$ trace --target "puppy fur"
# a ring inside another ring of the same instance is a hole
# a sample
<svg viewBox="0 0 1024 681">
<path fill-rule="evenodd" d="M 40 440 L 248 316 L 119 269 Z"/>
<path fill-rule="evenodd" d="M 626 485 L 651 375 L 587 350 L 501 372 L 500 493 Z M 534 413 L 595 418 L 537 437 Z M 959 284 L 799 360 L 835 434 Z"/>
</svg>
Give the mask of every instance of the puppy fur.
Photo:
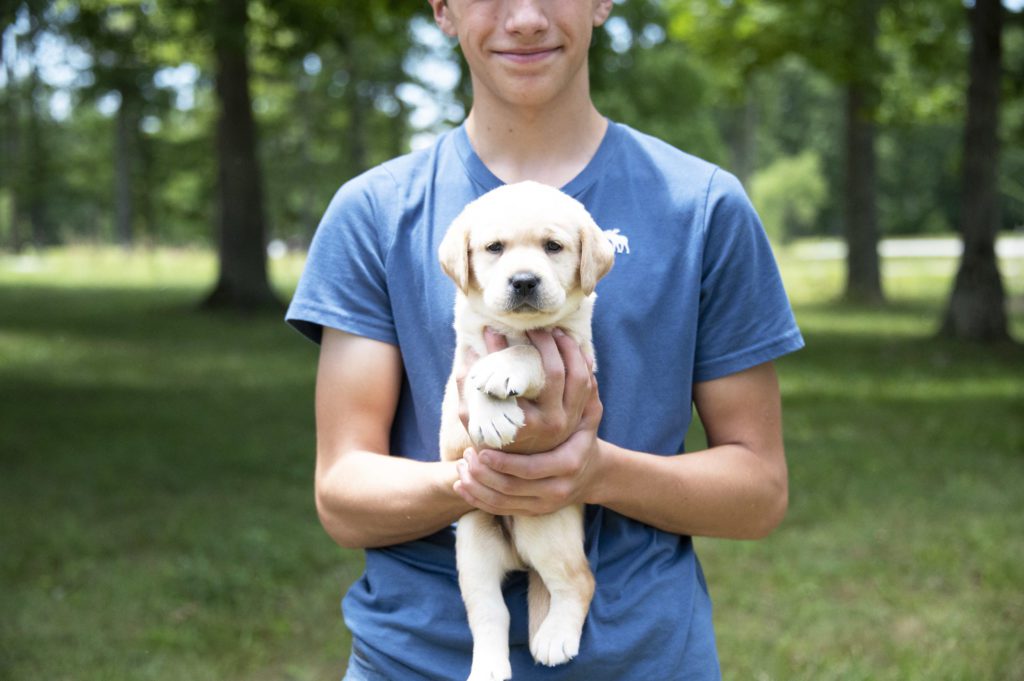
<svg viewBox="0 0 1024 681">
<path fill-rule="evenodd" d="M 496 188 L 465 207 L 449 228 L 439 248 L 440 265 L 457 286 L 455 307 L 456 357 L 443 402 L 440 442 L 441 459 L 458 460 L 467 447 L 500 449 L 513 443 L 525 416 L 516 399 L 537 397 L 546 382 L 541 357 L 525 335 L 527 330 L 560 328 L 574 339 L 588 358 L 594 359 L 591 320 L 597 282 L 612 266 L 615 251 L 582 204 L 557 189 L 531 181 Z M 529 571 L 530 649 L 536 662 L 550 666 L 566 663 L 578 654 L 583 625 L 594 590 L 594 580 L 583 550 L 583 506 L 570 506 L 549 515 L 497 518 L 478 510 L 461 517 L 456 531 L 456 553 L 460 587 L 473 637 L 473 659 L 469 681 L 505 681 L 511 678 L 508 643 L 509 616 L 500 588 L 505 575 L 514 570 Z M 468 414 L 468 430 L 461 421 L 457 368 L 466 364 L 469 349 L 479 358 L 470 368 L 462 387 Z M 485 326 L 507 336 L 509 348 L 488 355 L 484 341 Z"/>
</svg>

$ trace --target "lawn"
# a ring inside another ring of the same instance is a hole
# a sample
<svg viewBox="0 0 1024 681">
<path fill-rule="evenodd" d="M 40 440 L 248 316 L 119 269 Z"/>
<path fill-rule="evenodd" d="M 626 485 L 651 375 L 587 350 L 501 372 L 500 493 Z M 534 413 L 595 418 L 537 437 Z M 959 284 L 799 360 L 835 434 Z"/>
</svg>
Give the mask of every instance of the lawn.
<svg viewBox="0 0 1024 681">
<path fill-rule="evenodd" d="M 339 594 L 360 571 L 361 554 L 336 548 L 319 529 L 311 494 L 315 350 L 274 316 L 221 316 L 196 311 L 195 303 L 212 283 L 214 258 L 203 251 L 64 249 L 27 257 L 0 257 L 0 679 L 48 681 L 338 679 L 347 653 L 347 635 L 338 615 Z M 835 304 L 842 276 L 838 260 L 807 261 L 783 250 L 780 261 L 809 347 L 780 363 L 791 479 L 791 513 L 777 534 L 759 543 L 697 540 L 712 589 L 723 669 L 727 680 L 1024 679 L 1024 350 L 1019 345 L 987 349 L 932 339 L 955 262 L 939 259 L 887 260 L 884 272 L 891 303 L 880 310 Z M 1024 260 L 1004 261 L 1016 337 L 1024 340 Z M 301 268 L 300 256 L 273 262 L 274 282 L 285 296 Z"/>
</svg>

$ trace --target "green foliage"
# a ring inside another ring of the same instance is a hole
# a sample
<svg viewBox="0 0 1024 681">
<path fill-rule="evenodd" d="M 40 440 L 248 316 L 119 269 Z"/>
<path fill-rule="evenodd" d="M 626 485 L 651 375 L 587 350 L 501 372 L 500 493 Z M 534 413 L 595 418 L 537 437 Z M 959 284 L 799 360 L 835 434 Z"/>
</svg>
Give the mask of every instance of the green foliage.
<svg viewBox="0 0 1024 681">
<path fill-rule="evenodd" d="M 782 159 L 810 153 L 820 158 L 821 174 L 826 183 L 826 193 L 819 206 L 817 222 L 811 228 L 811 234 L 834 235 L 839 233 L 841 193 L 835 188 L 841 186 L 843 165 L 842 132 L 842 95 L 836 86 L 799 56 L 791 55 L 751 77 L 748 88 L 750 103 L 754 108 L 753 124 L 755 128 L 754 163 L 755 173 Z"/>
<path fill-rule="evenodd" d="M 771 0 L 683 0 L 666 2 L 668 35 L 681 41 L 715 69 L 717 89 L 738 101 L 754 102 L 754 112 L 737 126 L 735 115 L 721 118 L 733 128 L 726 138 L 737 138 L 745 125 L 758 126 L 755 167 L 763 170 L 779 158 L 811 150 L 821 156 L 830 190 L 817 231 L 834 234 L 840 200 L 843 132 L 838 114 L 844 102 L 835 92 L 847 82 L 868 82 L 879 97 L 872 107 L 879 138 L 879 215 L 883 234 L 927 233 L 947 230 L 958 225 L 963 118 L 965 114 L 967 37 L 966 10 L 961 3 L 900 2 L 896 3 L 865 3 Z M 1024 48 L 1024 28 L 1020 20 L 1008 22 L 1005 34 L 1004 148 L 1001 178 L 1005 229 L 1024 224 L 1024 210 L 1018 186 L 1020 149 L 1024 146 L 1020 112 L 1024 96 Z M 877 26 L 869 17 L 872 10 L 877 10 Z"/>
<path fill-rule="evenodd" d="M 688 152 L 718 163 L 727 163 L 725 147 L 708 103 L 709 86 L 706 73 L 680 43 L 669 42 L 650 48 L 639 48 L 626 55 L 609 56 L 605 62 L 605 70 L 602 76 L 603 85 L 595 86 L 594 100 L 600 111 L 614 120 L 626 123 Z M 643 87 L 623 88 L 623 83 L 642 83 Z"/>
<path fill-rule="evenodd" d="M 29 92 L 29 80 L 11 76 L 0 89 L 0 125 L 25 133 L 30 121 L 41 128 L 42 153 L 30 153 L 26 139 L 18 146 L 6 143 L 0 185 L 16 196 L 22 232 L 28 234 L 28 204 L 38 195 L 54 240 L 113 240 L 115 158 L 131 166 L 135 237 L 164 243 L 209 242 L 213 233 L 216 183 L 211 25 L 209 0 L 126 0 L 114 3 L 91 0 L 84 2 L 17 2 L 21 14 L 32 18 L 5 29 L 18 48 L 3 54 L 8 73 L 20 72 L 14 65 L 33 62 L 37 42 L 44 39 L 77 46 L 83 56 L 72 63 L 79 76 L 64 89 L 74 98 L 69 117 L 54 119 L 46 103 L 50 93 L 42 80 Z M 398 86 L 412 79 L 404 71 L 404 55 L 411 50 L 412 38 L 406 27 L 412 15 L 426 13 L 426 4 L 412 0 L 377 0 L 333 6 L 317 2 L 250 3 L 249 51 L 253 66 L 252 89 L 260 136 L 272 236 L 307 240 L 334 190 L 344 181 L 374 164 L 405 151 L 410 130 L 406 105 L 396 96 Z M 129 158 L 116 156 L 117 117 L 131 107 Z M 196 79 L 171 83 L 167 76 L 180 67 L 194 69 Z M 67 139 L 80 154 L 49 153 Z M 13 245 L 9 229 L 0 247 Z"/>
<path fill-rule="evenodd" d="M 827 186 L 822 170 L 820 157 L 810 150 L 796 156 L 780 158 L 754 175 L 750 183 L 750 197 L 762 220 L 770 238 L 776 243 L 784 243 L 796 237 L 813 233 L 821 210 L 827 195 Z"/>
<path fill-rule="evenodd" d="M 595 100 L 605 114 L 730 169 L 746 181 L 783 158 L 812 153 L 819 157 L 828 190 L 813 232 L 836 234 L 841 200 L 843 83 L 866 77 L 877 87 L 876 117 L 879 139 L 879 213 L 884 233 L 907 234 L 949 229 L 957 225 L 967 43 L 964 7 L 954 2 L 849 3 L 838 0 L 627 0 L 616 3 L 609 25 L 595 33 L 590 72 Z M 106 241 L 114 238 L 117 101 L 132 108 L 134 233 L 144 243 L 209 243 L 215 221 L 214 100 L 209 12 L 212 0 L 24 1 L 5 4 L 4 68 L 0 79 L 1 187 L 7 193 L 9 210 L 0 230 L 2 248 L 36 236 L 43 241 Z M 271 237 L 305 242 L 336 187 L 365 168 L 408 149 L 411 136 L 421 128 L 433 133 L 459 121 L 458 108 L 447 103 L 469 97 L 466 77 L 452 92 L 435 92 L 441 111 L 428 125 L 405 91 L 431 92 L 437 86 L 424 77 L 426 58 L 459 61 L 456 52 L 424 47 L 422 26 L 430 23 L 427 4 L 419 0 L 325 3 L 305 0 L 249 1 L 252 81 Z M 1005 84 L 1001 181 L 1004 228 L 1024 224 L 1024 190 L 1020 186 L 1024 140 L 1024 28 L 1018 19 L 1005 28 Z M 67 60 L 71 80 L 58 84 L 28 70 L 43 43 L 76 47 Z M 67 115 L 55 115 L 49 104 L 54 94 L 71 96 Z M 870 42 L 865 16 L 863 10 L 877 9 L 877 40 Z M 168 76 L 178 69 L 192 69 L 195 77 L 172 84 Z"/>
<path fill-rule="evenodd" d="M 590 60 L 592 95 L 598 109 L 610 118 L 657 137 L 683 150 L 714 162 L 728 165 L 728 153 L 722 130 L 716 122 L 716 73 L 685 45 L 667 34 L 668 17 L 662 3 L 655 0 L 633 0 L 617 5 L 604 29 L 595 33 Z"/>
<path fill-rule="evenodd" d="M 890 127 L 879 139 L 878 150 L 880 162 L 878 176 L 880 191 L 878 206 L 881 224 L 885 233 L 902 235 L 948 233 L 957 229 L 956 216 L 959 211 L 959 197 L 960 183 L 959 172 L 961 131 L 957 126 L 943 125 L 919 125 L 911 127 Z"/>
</svg>

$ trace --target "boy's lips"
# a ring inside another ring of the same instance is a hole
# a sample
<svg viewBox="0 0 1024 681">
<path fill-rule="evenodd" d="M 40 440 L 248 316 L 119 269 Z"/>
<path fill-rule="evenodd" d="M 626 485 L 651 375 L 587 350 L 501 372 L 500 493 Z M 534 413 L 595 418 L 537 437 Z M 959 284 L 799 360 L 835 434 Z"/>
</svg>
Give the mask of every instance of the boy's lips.
<svg viewBox="0 0 1024 681">
<path fill-rule="evenodd" d="M 495 53 L 499 56 L 516 63 L 527 64 L 541 61 L 554 54 L 559 51 L 560 47 L 554 47 L 550 48 L 517 49 L 509 50 L 496 50 Z"/>
</svg>

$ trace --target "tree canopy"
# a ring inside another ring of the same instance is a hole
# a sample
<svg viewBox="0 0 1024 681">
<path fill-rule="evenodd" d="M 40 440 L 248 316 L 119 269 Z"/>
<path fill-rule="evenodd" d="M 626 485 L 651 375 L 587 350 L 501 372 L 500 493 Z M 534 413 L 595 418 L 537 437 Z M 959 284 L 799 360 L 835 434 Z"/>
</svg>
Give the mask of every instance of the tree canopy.
<svg viewBox="0 0 1024 681">
<path fill-rule="evenodd" d="M 872 254 L 879 235 L 952 233 L 960 224 L 972 11 L 956 0 L 618 0 L 607 26 L 595 33 L 591 67 L 594 97 L 603 113 L 734 171 L 762 204 L 769 232 L 780 241 L 800 236 L 845 236 L 852 249 Z M 14 249 L 74 241 L 130 244 L 218 243 L 219 195 L 216 122 L 225 100 L 217 89 L 217 8 L 213 0 L 22 0 L 3 4 L 0 127 L 4 170 L 0 171 L 0 248 Z M 349 3 L 240 1 L 245 28 L 232 31 L 246 58 L 255 165 L 259 170 L 265 228 L 253 238 L 303 246 L 338 185 L 384 159 L 398 155 L 458 122 L 467 113 L 468 81 L 456 47 L 435 29 L 423 0 L 369 0 Z M 1024 225 L 1024 22 L 1018 5 L 1002 7 L 1001 113 L 995 124 L 1001 145 L 994 181 L 1001 207 L 995 227 L 1004 231 Z M 801 201 L 801 185 L 813 190 L 811 200 Z M 853 247 L 864 230 L 873 230 L 862 246 Z"/>
</svg>

